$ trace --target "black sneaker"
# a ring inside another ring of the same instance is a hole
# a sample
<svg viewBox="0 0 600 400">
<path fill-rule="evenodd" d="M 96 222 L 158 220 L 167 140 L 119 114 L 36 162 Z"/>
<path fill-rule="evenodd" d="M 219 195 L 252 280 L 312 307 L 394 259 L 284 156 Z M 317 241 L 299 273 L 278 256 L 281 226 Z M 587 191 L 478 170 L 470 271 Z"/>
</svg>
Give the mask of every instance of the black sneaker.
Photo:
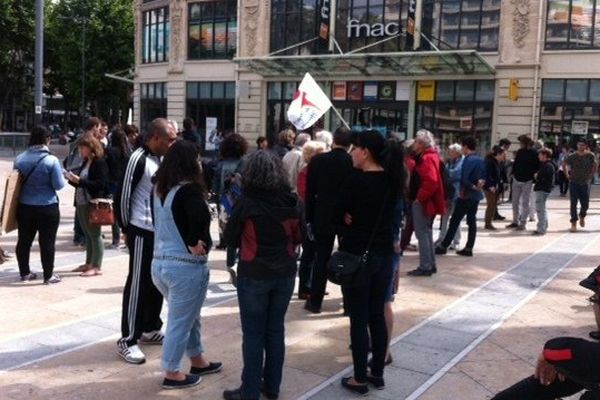
<svg viewBox="0 0 600 400">
<path fill-rule="evenodd" d="M 378 390 L 381 390 L 385 389 L 385 384 L 384 379 L 383 377 L 367 376 L 367 381 L 372 385 Z"/>
<path fill-rule="evenodd" d="M 217 373 L 221 371 L 223 368 L 223 364 L 220 362 L 211 362 L 210 361 L 209 366 L 202 368 L 198 367 L 194 367 L 192 366 L 190 370 L 190 374 L 192 374 L 200 376 Z"/>
<path fill-rule="evenodd" d="M 435 248 L 435 254 L 438 255 L 443 255 L 447 254 L 447 248 L 440 246 Z"/>
<path fill-rule="evenodd" d="M 520 225 L 516 223 L 512 223 L 507 225 L 506 224 L 506 228 L 518 228 L 519 226 Z"/>
<path fill-rule="evenodd" d="M 182 389 L 198 385 L 202 379 L 200 376 L 196 375 L 186 374 L 186 378 L 182 381 L 172 380 L 165 377 L 162 384 L 162 388 L 167 390 L 176 389 Z"/>
<path fill-rule="evenodd" d="M 261 393 L 269 400 L 277 400 L 279 397 L 278 393 L 267 392 L 265 388 L 261 388 Z"/>
<path fill-rule="evenodd" d="M 29 273 L 25 275 L 22 275 L 20 278 L 21 281 L 31 281 L 37 279 L 37 274 L 35 273 Z"/>
<path fill-rule="evenodd" d="M 310 299 L 305 302 L 304 309 L 314 314 L 320 314 L 321 312 L 321 308 L 313 305 L 310 301 Z"/>
<path fill-rule="evenodd" d="M 473 253 L 471 249 L 469 249 L 465 248 L 465 249 L 460 250 L 456 252 L 456 254 L 461 256 L 472 257 L 473 255 Z"/>
<path fill-rule="evenodd" d="M 368 394 L 369 390 L 367 384 L 351 384 L 349 383 L 350 379 L 353 379 L 350 377 L 346 377 L 341 379 L 341 385 L 348 390 L 352 392 L 357 394 L 364 395 Z"/>
<path fill-rule="evenodd" d="M 408 272 L 407 273 L 408 276 L 421 277 L 431 277 L 433 272 L 432 271 L 428 271 L 418 268 Z"/>
<path fill-rule="evenodd" d="M 259 399 L 254 399 L 246 398 L 242 397 L 240 389 L 236 389 L 234 390 L 225 390 L 223 393 L 223 398 L 226 400 L 257 400 Z"/>
<path fill-rule="evenodd" d="M 506 219 L 507 218 L 498 214 L 495 216 L 494 216 L 493 220 L 497 221 L 501 221 Z"/>
</svg>

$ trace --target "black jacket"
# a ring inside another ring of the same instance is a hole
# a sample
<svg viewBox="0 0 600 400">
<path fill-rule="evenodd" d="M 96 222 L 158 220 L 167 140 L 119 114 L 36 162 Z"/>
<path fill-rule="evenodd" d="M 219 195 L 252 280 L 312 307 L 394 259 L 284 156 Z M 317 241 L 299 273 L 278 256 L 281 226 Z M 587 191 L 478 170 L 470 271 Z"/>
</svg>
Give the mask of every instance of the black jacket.
<svg viewBox="0 0 600 400">
<path fill-rule="evenodd" d="M 532 181 L 535 173 L 539 170 L 539 161 L 537 153 L 534 149 L 528 148 L 520 148 L 517 152 L 512 168 L 512 172 L 515 179 L 520 182 L 525 182 Z"/>
<path fill-rule="evenodd" d="M 554 179 L 555 169 L 553 164 L 550 160 L 546 162 L 542 163 L 540 168 L 535 179 L 534 191 L 541 191 L 549 193 L 552 191 L 554 184 Z"/>
<path fill-rule="evenodd" d="M 296 246 L 304 241 L 305 228 L 302 204 L 297 195 L 290 193 L 251 193 L 245 192 L 237 201 L 225 229 L 224 240 L 228 247 L 239 248 L 238 276 L 257 280 L 280 279 L 296 276 Z"/>
<path fill-rule="evenodd" d="M 101 198 L 106 198 L 109 194 L 108 186 L 109 182 L 109 170 L 105 158 L 101 158 L 92 162 L 90 166 L 87 178 L 80 180 L 78 184 L 76 184 L 69 182 L 72 186 L 77 187 L 84 188 L 92 199 Z"/>
<path fill-rule="evenodd" d="M 314 233 L 329 235 L 335 233 L 333 221 L 334 215 L 334 210 L 339 198 L 342 186 L 347 178 L 354 172 L 351 156 L 345 150 L 340 148 L 336 148 L 326 153 L 319 154 L 313 157 L 308 165 L 306 193 L 306 210 L 307 222 L 311 224 Z"/>
<path fill-rule="evenodd" d="M 498 189 L 503 181 L 502 172 L 502 165 L 493 157 L 486 157 L 485 162 L 485 180 L 484 189 L 488 190 L 492 188 Z"/>
</svg>

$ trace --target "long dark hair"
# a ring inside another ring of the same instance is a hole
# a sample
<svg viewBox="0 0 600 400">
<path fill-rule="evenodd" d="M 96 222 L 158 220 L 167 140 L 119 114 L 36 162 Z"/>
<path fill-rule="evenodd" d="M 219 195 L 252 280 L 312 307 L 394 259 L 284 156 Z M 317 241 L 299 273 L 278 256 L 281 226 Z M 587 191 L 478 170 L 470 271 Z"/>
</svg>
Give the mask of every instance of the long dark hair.
<svg viewBox="0 0 600 400">
<path fill-rule="evenodd" d="M 161 200 L 164 200 L 171 189 L 182 182 L 188 182 L 197 184 L 201 187 L 203 195 L 206 196 L 206 190 L 198 156 L 199 156 L 196 145 L 190 142 L 183 140 L 179 140 L 172 145 L 166 154 L 155 175 L 153 182 L 155 183 L 156 191 Z"/>
<path fill-rule="evenodd" d="M 379 132 L 372 130 L 367 130 L 353 135 L 353 145 L 359 147 L 369 150 L 375 162 L 382 167 L 396 186 L 400 195 L 403 194 L 406 186 L 407 176 L 404 160 L 404 148 L 401 141 L 394 138 L 386 139 Z"/>
<path fill-rule="evenodd" d="M 127 137 L 123 129 L 120 126 L 113 129 L 111 136 L 111 147 L 119 148 L 122 156 L 127 156 L 128 150 Z"/>
</svg>

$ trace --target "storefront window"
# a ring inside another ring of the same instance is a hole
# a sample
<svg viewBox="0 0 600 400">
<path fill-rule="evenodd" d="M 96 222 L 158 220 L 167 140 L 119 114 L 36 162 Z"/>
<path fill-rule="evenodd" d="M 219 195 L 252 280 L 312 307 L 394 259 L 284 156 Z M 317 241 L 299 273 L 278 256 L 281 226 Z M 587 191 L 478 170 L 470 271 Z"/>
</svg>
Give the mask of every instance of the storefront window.
<svg viewBox="0 0 600 400">
<path fill-rule="evenodd" d="M 417 91 L 417 108 L 416 129 L 427 129 L 434 133 L 442 149 L 446 149 L 450 144 L 460 142 L 462 137 L 466 135 L 473 135 L 478 139 L 480 151 L 484 152 L 490 149 L 491 143 L 493 104 L 495 89 L 495 82 L 486 80 L 474 81 L 466 80 L 462 81 L 436 81 L 435 96 L 433 100 L 428 99 L 424 101 L 419 99 L 429 96 L 424 92 Z"/>
<path fill-rule="evenodd" d="M 576 79 L 572 80 L 554 79 L 545 79 L 542 85 L 542 96 L 539 133 L 541 138 L 558 143 L 573 141 L 573 135 L 583 135 L 591 139 L 600 137 L 600 80 L 586 80 Z"/>
<path fill-rule="evenodd" d="M 150 122 L 156 118 L 166 118 L 167 114 L 167 90 L 166 83 L 162 82 L 157 83 L 152 83 L 140 84 L 140 105 L 141 125 L 142 131 L 146 128 Z"/>
<path fill-rule="evenodd" d="M 433 42 L 439 48 L 444 50 L 461 49 L 474 49 L 484 51 L 497 51 L 498 43 L 500 20 L 501 0 L 425 0 L 423 16 L 423 31 Z M 430 46 L 426 43 L 422 43 L 423 48 L 428 50 Z"/>
<path fill-rule="evenodd" d="M 216 150 L 220 138 L 225 134 L 234 130 L 235 124 L 235 82 L 188 82 L 186 90 L 186 117 L 190 117 L 195 121 L 198 131 L 202 135 L 206 135 L 207 126 L 211 127 L 216 126 L 216 136 L 212 138 L 205 138 L 208 143 L 203 151 Z"/>
<path fill-rule="evenodd" d="M 192 3 L 189 6 L 188 41 L 188 59 L 225 59 L 234 57 L 236 52 L 237 36 L 237 0 L 221 0 L 215 1 Z"/>
<path fill-rule="evenodd" d="M 600 29 L 596 29 L 600 16 L 600 3 L 596 0 L 549 0 L 547 10 L 546 49 L 557 49 L 600 48 Z"/>
<path fill-rule="evenodd" d="M 283 49 L 314 38 L 318 36 L 318 30 L 320 13 L 317 12 L 317 4 L 316 0 L 273 0 L 272 4 L 271 25 L 271 52 Z M 313 41 L 305 45 L 294 48 L 281 54 L 293 55 L 296 54 L 309 54 L 317 52 L 317 41 Z"/>
<path fill-rule="evenodd" d="M 147 11 L 142 14 L 143 25 L 142 23 L 142 63 L 148 63 L 161 62 L 168 61 L 169 45 L 169 33 L 170 29 L 169 18 L 169 7 L 165 7 Z"/>
</svg>

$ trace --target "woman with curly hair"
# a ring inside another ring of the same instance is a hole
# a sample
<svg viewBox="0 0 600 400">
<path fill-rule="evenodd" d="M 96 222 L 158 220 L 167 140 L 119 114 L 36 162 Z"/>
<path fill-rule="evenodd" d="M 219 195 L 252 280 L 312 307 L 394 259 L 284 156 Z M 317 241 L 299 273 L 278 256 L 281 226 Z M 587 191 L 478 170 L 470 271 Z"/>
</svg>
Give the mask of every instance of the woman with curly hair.
<svg viewBox="0 0 600 400">
<path fill-rule="evenodd" d="M 287 175 L 281 160 L 270 151 L 260 150 L 247 157 L 242 173 L 243 193 L 236 204 L 226 228 L 224 237 L 228 246 L 239 248 L 240 256 L 238 268 L 237 289 L 243 338 L 242 350 L 243 360 L 242 385 L 237 389 L 224 391 L 223 396 L 226 400 L 259 399 L 261 392 L 269 399 L 277 398 L 280 388 L 285 349 L 284 320 L 294 287 L 297 255 L 296 247 L 303 242 L 304 230 L 302 204 L 290 188 Z"/>
</svg>

